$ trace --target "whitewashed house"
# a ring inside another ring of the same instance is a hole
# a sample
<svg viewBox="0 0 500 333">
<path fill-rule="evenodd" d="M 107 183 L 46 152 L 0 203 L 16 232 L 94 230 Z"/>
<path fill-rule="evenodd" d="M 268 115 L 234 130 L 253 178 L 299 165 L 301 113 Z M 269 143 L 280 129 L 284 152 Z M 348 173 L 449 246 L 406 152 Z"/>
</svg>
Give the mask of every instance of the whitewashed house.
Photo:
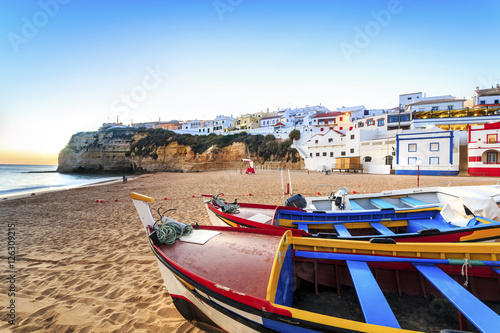
<svg viewBox="0 0 500 333">
<path fill-rule="evenodd" d="M 495 85 L 497 86 L 489 89 L 480 89 L 477 86 L 473 97 L 473 107 L 500 107 L 500 84 Z"/>
<path fill-rule="evenodd" d="M 318 113 L 313 117 L 313 126 L 315 132 L 323 132 L 329 130 L 350 130 L 354 128 L 354 124 L 350 120 L 350 114 L 335 111 L 333 112 Z"/>
<path fill-rule="evenodd" d="M 464 108 L 465 99 L 457 99 L 452 96 L 449 96 L 450 98 L 427 99 L 417 102 L 411 104 L 407 106 L 407 111 L 414 112 L 436 112 L 444 110 L 459 110 Z"/>
<path fill-rule="evenodd" d="M 302 158 L 304 158 L 305 168 L 309 170 L 313 170 L 320 171 L 329 170 L 335 167 L 335 157 L 341 156 L 341 151 L 345 150 L 345 143 L 344 141 L 345 135 L 341 132 L 331 129 L 313 135 L 302 145 L 297 149 Z"/>
<path fill-rule="evenodd" d="M 219 133 L 227 132 L 228 128 L 229 129 L 235 128 L 234 127 L 236 120 L 235 118 L 231 116 L 227 116 L 219 115 L 214 119 L 213 124 L 213 132 L 217 133 L 221 134 Z"/>
<path fill-rule="evenodd" d="M 454 135 L 454 131 L 446 131 L 436 128 L 424 130 L 411 130 L 396 136 L 396 159 L 395 174 L 416 175 L 418 171 L 423 175 L 457 175 L 459 172 L 459 153 L 460 139 L 458 135 Z M 422 163 L 418 169 L 418 162 Z"/>
<path fill-rule="evenodd" d="M 260 121 L 260 128 L 268 127 L 272 127 L 277 124 L 281 122 L 282 117 L 278 115 L 269 117 L 261 118 Z"/>
<path fill-rule="evenodd" d="M 468 127 L 468 174 L 472 176 L 477 176 L 500 177 L 500 122 L 495 123 L 472 126 Z"/>
<path fill-rule="evenodd" d="M 203 121 L 201 120 L 191 120 L 182 124 L 182 130 L 192 131 L 195 130 L 197 131 L 203 127 Z"/>
<path fill-rule="evenodd" d="M 345 133 L 334 130 L 328 130 L 324 132 L 317 133 L 301 144 L 294 142 L 294 146 L 304 160 L 306 169 L 311 170 L 321 171 L 333 169 L 341 169 L 340 160 L 347 159 L 359 163 L 364 173 L 385 174 L 390 174 L 394 164 L 393 160 L 396 146 L 396 137 L 397 131 L 387 131 L 359 129 L 355 129 Z"/>
</svg>

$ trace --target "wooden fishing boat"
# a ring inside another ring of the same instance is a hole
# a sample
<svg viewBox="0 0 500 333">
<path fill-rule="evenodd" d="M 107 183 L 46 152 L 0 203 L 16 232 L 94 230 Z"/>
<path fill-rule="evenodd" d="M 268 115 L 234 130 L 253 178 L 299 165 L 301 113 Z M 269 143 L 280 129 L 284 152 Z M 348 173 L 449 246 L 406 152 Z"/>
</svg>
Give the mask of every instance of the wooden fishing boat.
<svg viewBox="0 0 500 333">
<path fill-rule="evenodd" d="M 437 332 L 473 329 L 483 332 L 497 332 L 500 325 L 500 247 L 497 243 L 449 244 L 418 243 L 386 244 L 293 236 L 291 231 L 201 226 L 169 245 L 159 243 L 149 205 L 154 199 L 133 193 L 131 197 L 148 236 L 149 244 L 156 257 L 163 279 L 177 309 L 186 319 L 207 332 L 412 332 L 416 331 Z"/>
<path fill-rule="evenodd" d="M 500 223 L 492 218 L 500 219 L 500 211 L 496 203 L 496 188 L 485 187 L 481 192 L 475 187 L 460 187 L 451 191 L 447 188 L 436 188 L 432 191 L 412 193 L 414 189 L 400 190 L 396 193 L 390 192 L 346 196 L 347 191 L 342 189 L 328 199 L 322 198 L 303 198 L 301 207 L 294 207 L 293 202 L 287 206 L 281 206 L 235 202 L 228 203 L 218 196 L 204 195 L 208 199 L 204 203 L 212 225 L 272 229 L 291 228 L 295 234 L 361 240 L 384 239 L 390 238 L 398 242 L 466 242 L 491 241 L 500 238 Z M 347 209 L 330 211 L 311 209 L 311 201 L 318 207 L 326 208 L 326 204 L 317 204 L 325 200 L 336 206 L 335 202 L 347 205 Z M 355 206 L 366 206 L 367 202 L 377 203 L 379 209 L 350 209 Z M 406 203 L 406 207 L 401 206 Z"/>
</svg>

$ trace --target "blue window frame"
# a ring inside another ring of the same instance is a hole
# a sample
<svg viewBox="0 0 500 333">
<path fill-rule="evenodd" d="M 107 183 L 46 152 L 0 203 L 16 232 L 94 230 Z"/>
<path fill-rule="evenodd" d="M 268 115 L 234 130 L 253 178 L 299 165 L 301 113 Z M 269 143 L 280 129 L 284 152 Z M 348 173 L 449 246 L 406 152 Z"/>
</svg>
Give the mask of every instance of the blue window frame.
<svg viewBox="0 0 500 333">
<path fill-rule="evenodd" d="M 409 157 L 408 160 L 408 165 L 411 166 L 416 166 L 416 164 L 417 158 L 415 157 Z"/>
<path fill-rule="evenodd" d="M 416 152 L 417 150 L 417 144 L 415 143 L 411 143 L 409 144 L 408 145 L 408 152 Z"/>
<path fill-rule="evenodd" d="M 429 160 L 429 164 L 432 165 L 439 165 L 439 157 L 430 157 Z"/>
<path fill-rule="evenodd" d="M 430 151 L 439 151 L 439 143 L 437 142 L 431 142 L 430 145 Z"/>
</svg>

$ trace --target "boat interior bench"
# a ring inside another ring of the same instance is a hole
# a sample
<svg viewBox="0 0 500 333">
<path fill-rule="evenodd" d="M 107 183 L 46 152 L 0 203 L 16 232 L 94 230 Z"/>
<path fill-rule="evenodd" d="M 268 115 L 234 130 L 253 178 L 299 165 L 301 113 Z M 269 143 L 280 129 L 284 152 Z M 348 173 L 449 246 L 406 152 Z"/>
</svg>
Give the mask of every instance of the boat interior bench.
<svg viewBox="0 0 500 333">
<path fill-rule="evenodd" d="M 498 315 L 492 310 L 478 299 L 461 285 L 435 265 L 421 264 L 414 263 L 413 265 L 417 268 L 424 277 L 428 280 L 470 321 L 483 332 L 493 332 L 498 331 Z"/>
<path fill-rule="evenodd" d="M 401 197 L 400 200 L 401 201 L 406 204 L 412 207 L 423 205 L 429 205 L 429 204 L 420 200 L 410 197 Z"/>
<path fill-rule="evenodd" d="M 364 208 L 354 201 L 349 200 L 349 202 L 351 210 L 364 210 Z"/>
<path fill-rule="evenodd" d="M 318 259 L 345 260 L 347 265 L 360 303 L 366 322 L 372 324 L 388 326 L 398 328 L 400 327 L 367 263 L 361 255 L 325 252 L 295 250 L 294 257 Z M 477 298 L 460 284 L 434 264 L 426 263 L 412 262 L 413 266 L 445 297 L 474 325 L 482 332 L 494 332 L 498 331 L 498 315 L 491 309 Z M 376 261 L 384 260 L 383 257 Z M 498 268 L 494 271 L 498 272 Z"/>
<path fill-rule="evenodd" d="M 351 235 L 347 229 L 343 224 L 335 224 L 334 227 L 338 235 L 338 236 L 343 237 L 351 237 Z"/>
<path fill-rule="evenodd" d="M 399 207 L 395 206 L 388 202 L 382 199 L 378 198 L 372 198 L 374 199 L 370 199 L 370 203 L 380 209 L 399 209 Z"/>
<path fill-rule="evenodd" d="M 395 233 L 385 226 L 379 222 L 373 222 L 369 224 L 378 232 L 382 235 L 390 236 L 395 235 Z"/>
</svg>

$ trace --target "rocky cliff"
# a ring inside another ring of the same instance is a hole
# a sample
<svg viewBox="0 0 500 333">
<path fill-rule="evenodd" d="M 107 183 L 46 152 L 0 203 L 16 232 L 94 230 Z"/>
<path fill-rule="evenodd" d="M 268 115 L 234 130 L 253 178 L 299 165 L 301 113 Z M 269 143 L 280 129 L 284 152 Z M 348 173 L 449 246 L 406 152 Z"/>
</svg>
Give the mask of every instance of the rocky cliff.
<svg viewBox="0 0 500 333">
<path fill-rule="evenodd" d="M 94 132 L 83 132 L 73 135 L 65 148 L 61 150 L 58 160 L 59 164 L 58 171 L 65 173 L 141 173 L 165 171 L 178 172 L 191 172 L 211 170 L 246 168 L 248 164 L 241 160 L 248 157 L 248 150 L 245 142 L 235 142 L 220 149 L 217 145 L 212 145 L 202 152 L 195 152 L 190 145 L 180 144 L 173 139 L 151 140 L 146 140 L 152 137 L 152 131 L 120 128 L 122 129 L 106 130 Z M 263 164 L 294 169 L 303 168 L 303 163 L 299 158 L 293 163 L 271 157 L 264 162 L 262 157 L 252 156 L 256 164 Z M 140 150 L 136 147 L 140 143 Z"/>
</svg>

